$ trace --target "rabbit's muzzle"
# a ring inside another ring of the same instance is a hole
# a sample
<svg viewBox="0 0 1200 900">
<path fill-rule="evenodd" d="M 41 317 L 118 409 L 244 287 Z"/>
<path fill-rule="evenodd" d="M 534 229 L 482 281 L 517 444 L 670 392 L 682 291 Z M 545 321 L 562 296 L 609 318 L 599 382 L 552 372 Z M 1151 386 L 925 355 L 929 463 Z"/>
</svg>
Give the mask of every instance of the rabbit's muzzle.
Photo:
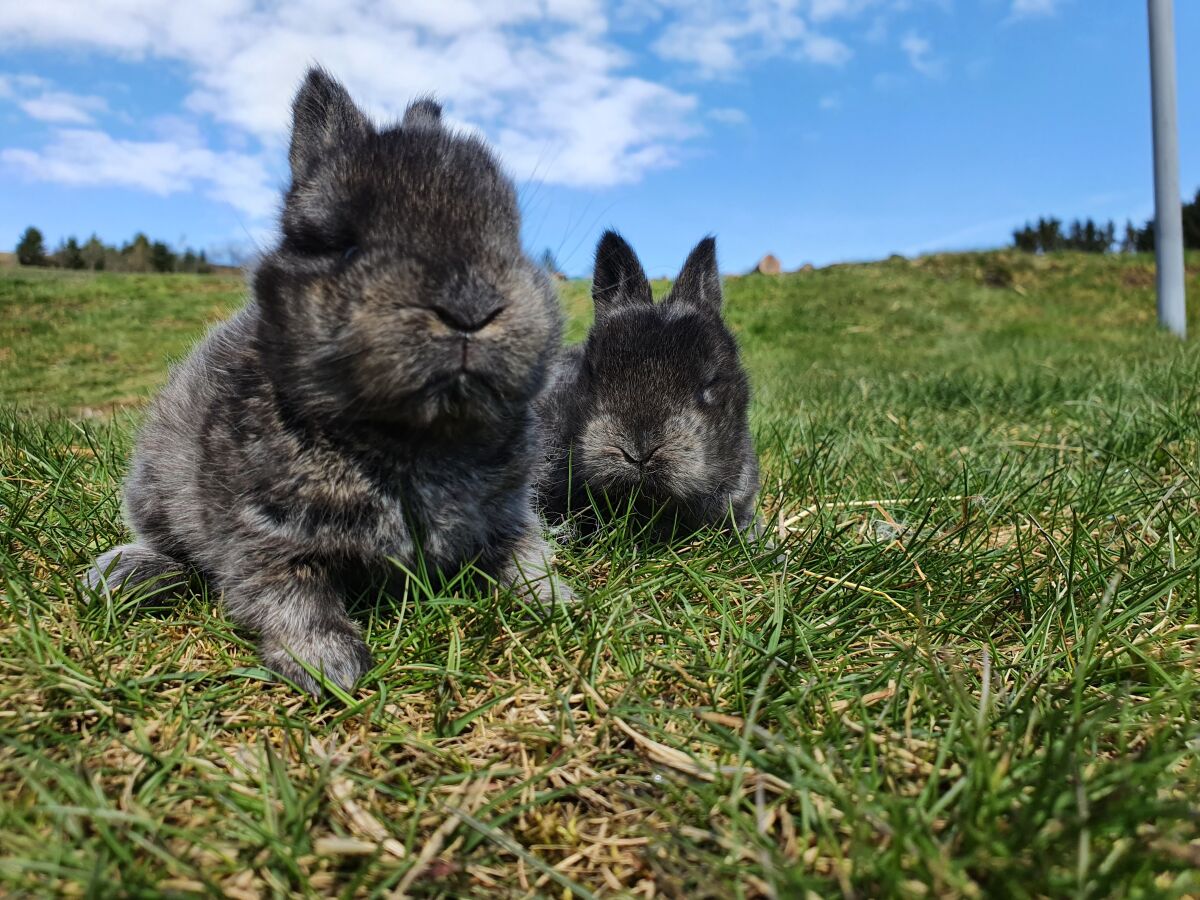
<svg viewBox="0 0 1200 900">
<path fill-rule="evenodd" d="M 625 422 L 618 416 L 603 414 L 589 422 L 580 445 L 584 474 L 590 484 L 604 490 L 626 491 L 635 488 L 644 495 L 666 499 L 686 497 L 701 489 L 705 483 L 706 457 L 692 414 L 685 412 L 666 416 L 662 422 L 652 425 Z"/>
</svg>

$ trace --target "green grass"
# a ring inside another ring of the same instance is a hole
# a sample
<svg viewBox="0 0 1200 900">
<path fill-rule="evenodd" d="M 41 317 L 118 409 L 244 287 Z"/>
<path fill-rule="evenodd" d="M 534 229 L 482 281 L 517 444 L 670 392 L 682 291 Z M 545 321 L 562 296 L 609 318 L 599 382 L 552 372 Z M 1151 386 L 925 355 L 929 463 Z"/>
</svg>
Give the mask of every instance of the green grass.
<svg viewBox="0 0 1200 900">
<path fill-rule="evenodd" d="M 165 360 L 182 357 L 205 327 L 232 312 L 245 296 L 242 279 L 233 276 L 99 274 L 19 269 L 0 271 L 0 402 L 41 409 L 63 408 L 95 414 L 144 401 L 166 376 Z"/>
<path fill-rule="evenodd" d="M 540 896 L 1197 896 L 1200 886 L 1200 351 L 1156 332 L 1150 260 L 965 254 L 728 281 L 728 308 L 756 382 L 755 425 L 764 462 L 764 506 L 780 546 L 758 549 L 712 535 L 669 551 L 648 551 L 620 527 L 595 546 L 563 548 L 559 562 L 584 599 L 547 625 L 505 596 L 410 595 L 368 614 L 367 630 L 379 664 L 354 694 L 316 702 L 267 681 L 251 645 L 200 594 L 168 607 L 93 600 L 73 580 L 91 554 L 122 539 L 117 493 L 137 406 L 205 323 L 237 303 L 232 280 L 3 274 L 0 292 L 0 550 L 4 605 L 0 630 L 0 889 L 9 893 L 293 895 Z M 586 285 L 564 286 L 575 338 L 586 328 Z M 1194 256 L 1188 290 L 1200 297 Z"/>
</svg>

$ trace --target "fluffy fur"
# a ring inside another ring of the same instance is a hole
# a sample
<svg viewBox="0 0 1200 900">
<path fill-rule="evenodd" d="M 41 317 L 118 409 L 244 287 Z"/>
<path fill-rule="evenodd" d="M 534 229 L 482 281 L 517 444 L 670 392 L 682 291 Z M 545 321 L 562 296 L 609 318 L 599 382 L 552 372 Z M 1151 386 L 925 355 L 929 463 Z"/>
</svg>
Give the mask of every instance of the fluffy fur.
<svg viewBox="0 0 1200 900">
<path fill-rule="evenodd" d="M 713 238 L 702 240 L 690 254 L 668 297 L 655 304 L 647 277 L 633 249 L 611 230 L 602 237 L 597 250 L 592 289 L 596 320 L 584 344 L 566 352 L 556 366 L 551 386 L 538 404 L 546 429 L 546 465 L 539 479 L 539 501 L 554 520 L 584 512 L 576 521 L 588 525 L 588 509 L 654 518 L 657 524 L 673 533 L 732 523 L 741 529 L 754 528 L 759 475 L 748 421 L 749 385 L 734 338 L 722 319 L 722 291 Z"/>
<path fill-rule="evenodd" d="M 451 576 L 473 562 L 484 574 L 546 602 L 569 595 L 548 573 L 549 552 L 532 506 L 532 471 L 539 445 L 531 403 L 542 388 L 561 333 L 560 304 L 547 276 L 521 250 L 515 191 L 483 143 L 444 129 L 436 102 L 414 102 L 399 126 L 377 131 L 335 80 L 314 68 L 296 96 L 290 153 L 291 181 L 282 212 L 282 240 L 256 270 L 253 301 L 215 330 L 175 372 L 147 415 L 125 487 L 125 508 L 136 541 L 102 555 L 87 579 L 95 587 L 139 584 L 173 571 L 196 571 L 221 593 L 229 617 L 260 635 L 263 662 L 312 692 L 318 687 L 301 662 L 349 689 L 372 662 L 345 604 L 347 597 L 396 573 L 387 559 Z"/>
</svg>

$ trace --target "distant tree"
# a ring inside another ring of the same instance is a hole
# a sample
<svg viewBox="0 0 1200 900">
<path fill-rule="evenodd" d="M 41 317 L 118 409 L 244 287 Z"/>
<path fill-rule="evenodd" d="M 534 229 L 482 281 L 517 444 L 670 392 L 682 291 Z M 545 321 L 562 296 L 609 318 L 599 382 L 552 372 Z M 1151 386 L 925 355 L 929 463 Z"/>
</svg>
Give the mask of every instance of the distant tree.
<svg viewBox="0 0 1200 900">
<path fill-rule="evenodd" d="M 70 237 L 60 243 L 53 253 L 47 253 L 42 232 L 31 226 L 21 237 L 17 252 L 21 265 L 57 266 L 69 269 L 89 269 L 96 271 L 159 273 L 187 272 L 208 274 L 214 271 L 205 252 L 187 248 L 181 253 L 176 253 L 169 244 L 163 241 L 153 241 L 144 233 L 139 232 L 120 248 L 105 244 L 94 232 L 81 246 L 76 238 Z"/>
<path fill-rule="evenodd" d="M 106 256 L 108 249 L 100 240 L 97 235 L 93 233 L 81 248 L 81 254 L 86 267 L 99 272 L 105 268 Z"/>
<path fill-rule="evenodd" d="M 163 273 L 173 272 L 176 267 L 176 256 L 164 242 L 156 241 L 151 245 L 150 258 L 150 264 L 154 272 Z"/>
<path fill-rule="evenodd" d="M 1072 222 L 1066 235 L 1063 240 L 1064 248 L 1077 249 L 1083 245 L 1083 227 L 1080 220 L 1077 219 Z"/>
<path fill-rule="evenodd" d="M 1194 249 L 1200 249 L 1200 189 L 1198 189 L 1194 198 L 1191 203 L 1185 203 L 1182 209 L 1183 231 L 1185 248 Z"/>
<path fill-rule="evenodd" d="M 1135 252 L 1142 253 L 1154 252 L 1156 246 L 1154 220 L 1150 218 L 1142 228 L 1137 231 L 1135 244 L 1134 248 Z"/>
<path fill-rule="evenodd" d="M 1115 225 L 1110 221 L 1101 226 L 1089 218 L 1085 221 L 1076 220 L 1071 224 L 1069 232 L 1064 241 L 1065 249 L 1091 253 L 1107 253 L 1111 248 L 1115 234 Z"/>
<path fill-rule="evenodd" d="M 68 238 L 56 253 L 58 265 L 65 269 L 80 270 L 88 268 L 76 238 L 72 236 Z"/>
<path fill-rule="evenodd" d="M 46 254 L 43 234 L 36 228 L 30 225 L 22 235 L 16 248 L 16 253 L 19 264 L 25 266 L 46 266 L 50 264 Z"/>
<path fill-rule="evenodd" d="M 204 274 L 211 273 L 212 269 L 207 261 L 204 250 L 198 252 L 189 247 L 182 254 L 177 256 L 176 261 L 175 271 L 183 273 Z"/>
<path fill-rule="evenodd" d="M 1018 249 L 1030 253 L 1036 253 L 1038 249 L 1038 237 L 1037 233 L 1031 225 L 1027 222 L 1022 229 L 1014 230 L 1013 234 L 1014 246 Z"/>
<path fill-rule="evenodd" d="M 136 272 L 151 272 L 151 260 L 152 246 L 145 234 L 138 232 L 131 241 L 122 247 L 120 253 L 122 264 L 121 268 L 125 271 Z"/>
<path fill-rule="evenodd" d="M 1073 220 L 1064 234 L 1060 220 L 1040 218 L 1034 227 L 1027 222 L 1024 227 L 1013 231 L 1013 243 L 1016 248 L 1031 253 L 1046 253 L 1061 249 L 1104 254 L 1116 250 L 1122 253 L 1148 253 L 1154 251 L 1156 242 L 1154 219 L 1147 220 L 1140 228 L 1127 219 L 1120 242 L 1117 238 L 1117 226 L 1110 220 L 1102 225 L 1091 220 Z M 1200 188 L 1192 201 L 1182 203 L 1181 214 L 1184 247 L 1188 249 L 1200 249 Z"/>
<path fill-rule="evenodd" d="M 1047 253 L 1062 250 L 1064 241 L 1061 228 L 1062 222 L 1055 218 L 1045 219 L 1039 218 L 1037 227 L 1038 245 L 1040 250 Z"/>
<path fill-rule="evenodd" d="M 1116 225 L 1111 220 L 1101 224 L 1090 218 L 1084 220 L 1074 219 L 1064 231 L 1062 222 L 1055 218 L 1041 217 L 1034 226 L 1028 223 L 1022 228 L 1013 231 L 1013 243 L 1016 248 L 1029 253 L 1049 253 L 1064 250 L 1103 254 L 1112 251 L 1116 236 Z"/>
</svg>

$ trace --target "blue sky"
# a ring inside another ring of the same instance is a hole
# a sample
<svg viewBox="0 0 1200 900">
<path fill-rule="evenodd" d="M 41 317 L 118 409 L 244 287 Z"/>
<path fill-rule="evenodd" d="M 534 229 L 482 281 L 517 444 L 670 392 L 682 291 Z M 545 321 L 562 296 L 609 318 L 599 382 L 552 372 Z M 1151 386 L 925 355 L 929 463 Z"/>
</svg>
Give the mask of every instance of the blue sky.
<svg viewBox="0 0 1200 900">
<path fill-rule="evenodd" d="M 606 226 L 627 235 L 652 274 L 673 274 L 694 242 L 713 232 L 725 271 L 746 270 L 766 251 L 779 255 L 785 267 L 1007 243 L 1012 227 L 1041 214 L 1144 220 L 1153 210 L 1145 3 L 1132 0 L 659 0 L 373 0 L 193 0 L 187 4 L 139 0 L 0 4 L 0 247 L 36 223 L 53 243 L 70 233 L 120 242 L 138 231 L 220 255 L 270 243 L 278 191 L 286 181 L 287 103 L 308 62 L 320 61 L 341 78 L 377 120 L 397 115 L 413 94 L 434 91 L 460 126 L 478 129 L 496 145 L 522 190 L 526 242 L 535 253 L 549 246 L 571 274 L 587 274 L 595 241 Z M 1182 52 L 1178 70 L 1183 186 L 1190 197 L 1200 180 L 1200 57 Z M 1200 37 L 1200 2 L 1176 3 L 1178 45 L 1192 48 Z"/>
</svg>

